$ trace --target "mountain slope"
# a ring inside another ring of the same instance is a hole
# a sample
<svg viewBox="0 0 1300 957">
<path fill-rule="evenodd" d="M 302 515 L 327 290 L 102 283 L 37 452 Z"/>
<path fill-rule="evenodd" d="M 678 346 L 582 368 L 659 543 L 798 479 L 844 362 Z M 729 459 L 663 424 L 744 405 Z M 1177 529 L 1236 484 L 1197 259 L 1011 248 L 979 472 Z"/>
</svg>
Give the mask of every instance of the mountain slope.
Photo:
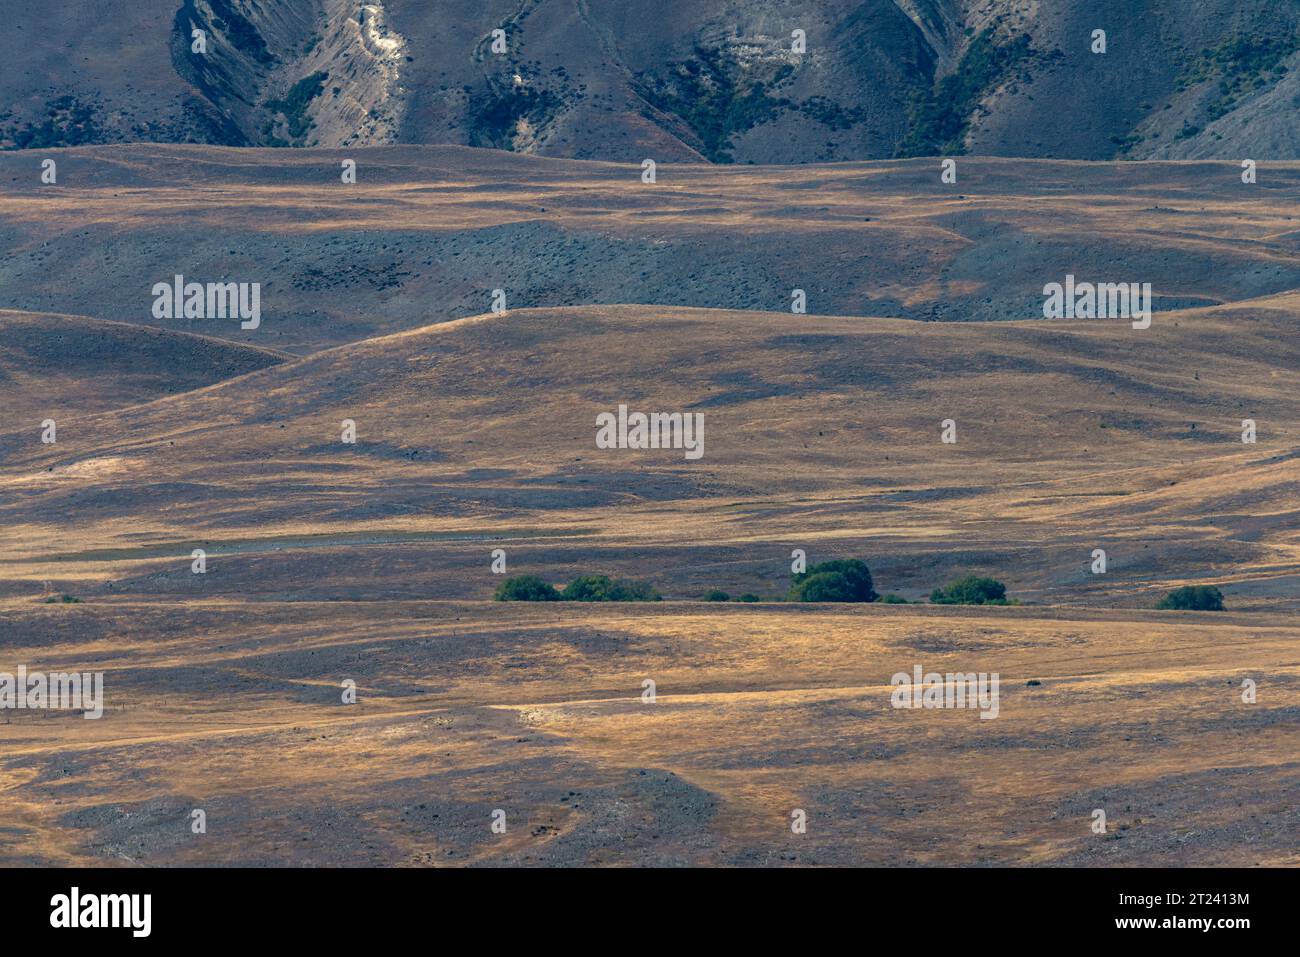
<svg viewBox="0 0 1300 957">
<path fill-rule="evenodd" d="M 358 146 L 394 143 L 474 145 L 578 159 L 798 163 L 957 153 L 1085 159 L 1136 158 L 1299 158 L 1300 132 L 1291 120 L 1292 76 L 1300 56 L 1300 0 L 1061 0 L 1051 3 L 1010 0 L 668 0 L 652 4 L 577 0 L 396 0 L 359 4 L 352 0 L 110 0 L 93 32 L 74 13 L 28 5 L 10 11 L 0 56 L 11 67 L 1 81 L 0 143 L 11 148 L 46 148 L 92 143 L 162 141 L 247 146 Z M 1106 33 L 1106 53 L 1092 52 L 1097 29 Z M 795 31 L 803 31 L 807 49 L 795 50 Z M 195 52 L 194 30 L 202 31 L 206 46 Z"/>
</svg>

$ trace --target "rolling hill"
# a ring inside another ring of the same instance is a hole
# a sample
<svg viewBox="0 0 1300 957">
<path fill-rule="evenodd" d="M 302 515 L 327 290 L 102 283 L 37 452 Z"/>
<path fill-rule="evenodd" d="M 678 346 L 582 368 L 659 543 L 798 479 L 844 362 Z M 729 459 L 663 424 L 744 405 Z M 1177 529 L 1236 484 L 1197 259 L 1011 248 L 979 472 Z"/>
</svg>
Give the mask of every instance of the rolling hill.
<svg viewBox="0 0 1300 957">
<path fill-rule="evenodd" d="M 1263 164 L 1255 184 L 1244 184 L 1236 162 L 1089 163 L 961 158 L 955 183 L 944 184 L 937 159 L 764 168 L 664 164 L 654 185 L 642 184 L 639 166 L 549 159 L 458 147 L 380 147 L 358 155 L 358 183 L 340 182 L 341 151 L 128 146 L 59 151 L 59 183 L 42 185 L 37 154 L 0 154 L 0 307 L 87 315 L 208 335 L 300 353 L 486 312 L 499 288 L 509 309 L 634 304 L 780 312 L 791 310 L 793 289 L 805 290 L 809 313 L 963 322 L 1042 318 L 1045 286 L 1071 275 L 1094 282 L 1150 282 L 1157 312 L 1248 301 L 1300 288 L 1300 164 Z M 233 320 L 155 319 L 151 287 L 180 274 L 193 281 L 259 283 L 263 322 L 249 331 Z"/>
<path fill-rule="evenodd" d="M 1296 866 L 1295 729 L 1300 709 L 1295 614 L 1108 612 L 1068 609 L 773 605 L 528 605 L 470 602 L 251 602 L 228 599 L 167 603 L 136 601 L 49 606 L 1 601 L 0 656 L 53 668 L 104 670 L 107 707 L 99 721 L 21 713 L 0 727 L 1 862 L 7 865 L 150 866 L 798 866 Z M 927 668 L 1001 673 L 1000 717 L 986 722 L 971 711 L 891 709 L 889 677 L 917 663 Z M 1240 686 L 1247 676 L 1260 684 L 1257 704 L 1242 703 Z M 207 834 L 189 831 L 193 809 L 206 811 Z M 357 704 L 340 703 L 343 680 L 357 682 Z M 1094 809 L 1107 811 L 1108 833 L 1092 833 Z M 806 834 L 790 830 L 796 808 L 807 814 Z M 655 704 L 640 699 L 647 677 L 658 685 Z M 495 810 L 506 812 L 506 833 L 489 830 Z"/>
<path fill-rule="evenodd" d="M 763 167 L 665 161 L 646 185 L 638 164 L 538 156 L 597 121 L 608 143 L 677 142 L 703 156 L 699 130 L 665 110 L 635 127 L 611 111 L 591 120 L 591 86 L 514 151 L 359 143 L 458 119 L 410 77 L 428 61 L 416 21 L 446 6 L 392 3 L 355 21 L 360 40 L 402 58 L 396 86 L 358 53 L 332 120 L 294 75 L 345 48 L 341 31 L 290 57 L 315 8 L 196 0 L 180 9 L 246 45 L 243 57 L 188 76 L 193 121 L 230 138 L 284 137 L 309 114 L 304 143 L 369 117 L 376 125 L 337 150 L 127 144 L 0 152 L 0 529 L 0 667 L 105 672 L 104 715 L 6 710 L 0 723 L 0 863 L 103 865 L 1295 865 L 1300 583 L 1299 163 L 1261 162 L 1257 184 L 1243 183 L 1238 160 L 1108 163 L 961 157 L 951 184 L 935 158 Z M 666 600 L 647 604 L 494 603 L 493 550 L 517 573 L 557 582 L 602 572 L 651 582 Z M 1001 674 L 1000 716 L 890 708 L 890 676 L 916 667 Z M 866 37 L 901 10 L 942 72 L 965 58 L 969 9 L 939 1 L 855 6 L 860 22 L 846 49 L 885 69 Z M 154 317 L 152 286 L 182 273 L 188 281 L 259 283 L 262 323 Z M 796 548 L 812 562 L 856 556 L 869 562 L 878 588 L 911 604 L 784 603 Z M 1066 279 L 1152 284 L 1150 328 L 1120 318 L 1044 320 L 1044 286 Z M 702 417 L 703 451 L 598 448 L 597 417 L 619 408 Z M 511 5 L 535 57 L 570 24 L 579 37 L 620 6 Z M 920 605 L 935 586 L 971 572 L 1000 578 L 1019 607 Z M 1159 597 L 1185 583 L 1220 587 L 1226 612 L 1156 611 Z M 775 155 L 769 127 L 801 128 L 800 112 L 727 139 L 735 155 Z M 1022 5 L 1024 28 L 1083 29 L 1071 5 Z M 1011 88 L 969 133 L 987 137 L 1029 100 Z M 130 93 L 142 112 L 175 94 L 164 71 Z M 1134 68 L 1133 96 L 1166 65 L 1149 56 Z M 656 23 L 618 23 L 653 52 Z M 1155 5 L 1101 6 L 1108 17 L 1155 15 Z M 480 28 L 466 11 L 443 27 L 467 38 Z M 267 96 L 299 111 L 266 124 Z M 715 588 L 759 602 L 703 603 Z M 40 442 L 43 418 L 58 419 L 57 443 Z M 41 160 L 53 158 L 59 182 L 40 183 Z M 1089 828 L 1099 807 L 1113 823 L 1104 836 Z M 345 158 L 357 159 L 357 184 L 340 181 Z M 621 80 L 603 67 L 606 107 Z M 194 809 L 206 811 L 208 834 L 189 829 Z"/>
<path fill-rule="evenodd" d="M 12 595 L 55 576 L 75 593 L 342 598 L 486 598 L 495 584 L 483 565 L 489 541 L 508 540 L 519 564 L 558 578 L 596 564 L 651 578 L 671 597 L 691 598 L 714 586 L 775 596 L 784 591 L 791 548 L 868 556 L 889 588 L 916 598 L 961 568 L 1000 572 L 1023 597 L 1061 603 L 1145 605 L 1171 584 L 1208 578 L 1257 607 L 1294 607 L 1300 582 L 1295 539 L 1297 447 L 1296 297 L 1288 295 L 1235 306 L 1160 314 L 1147 331 L 1117 320 L 961 324 L 629 306 L 522 310 L 459 320 L 330 349 L 185 394 L 61 422 L 58 445 L 42 445 L 33 429 L 1 435 L 6 588 Z M 596 416 L 627 408 L 704 415 L 704 455 L 692 461 L 681 449 L 597 449 Z M 186 557 L 195 546 L 228 556 L 220 573 L 191 576 Z M 1113 553 L 1108 576 L 1087 574 L 1088 555 L 1098 546 Z M 1242 420 L 1257 422 L 1257 444 L 1241 443 Z M 941 422 L 956 422 L 957 443 L 941 443 Z M 342 442 L 345 419 L 356 424 L 356 444 Z"/>
<path fill-rule="evenodd" d="M 56 421 L 140 404 L 168 395 L 181 394 L 281 362 L 290 356 L 271 350 L 193 334 L 78 316 L 39 314 L 0 309 L 0 403 L 13 423 L 23 422 L 35 434 L 40 420 L 52 416 Z"/>
</svg>

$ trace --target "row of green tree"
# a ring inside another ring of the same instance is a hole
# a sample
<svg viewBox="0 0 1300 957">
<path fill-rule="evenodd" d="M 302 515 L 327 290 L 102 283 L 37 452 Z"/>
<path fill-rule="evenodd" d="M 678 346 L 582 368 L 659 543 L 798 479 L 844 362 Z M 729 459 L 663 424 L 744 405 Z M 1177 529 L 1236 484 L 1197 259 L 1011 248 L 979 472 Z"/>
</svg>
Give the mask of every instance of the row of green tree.
<svg viewBox="0 0 1300 957">
<path fill-rule="evenodd" d="M 837 559 L 813 565 L 804 572 L 794 574 L 785 600 L 804 602 L 875 602 L 906 604 L 907 599 L 892 593 L 881 596 L 875 590 L 872 576 L 866 563 L 857 559 Z M 970 575 L 933 590 L 929 599 L 934 604 L 997 605 L 1020 604 L 1016 599 L 1007 599 L 1005 585 L 991 578 Z"/>
<path fill-rule="evenodd" d="M 558 589 L 536 575 L 519 575 L 504 580 L 495 591 L 494 598 L 499 601 L 657 601 L 662 597 L 655 588 L 643 582 L 612 578 L 606 575 L 582 575 Z M 896 595 L 878 596 L 868 566 L 859 559 L 843 559 L 824 562 L 794 575 L 785 601 L 810 602 L 866 602 L 907 603 L 906 599 Z M 939 604 L 986 604 L 1003 605 L 1015 603 L 1005 597 L 1005 585 L 992 579 L 969 576 L 931 593 L 930 601 Z M 730 601 L 731 597 L 725 591 L 714 589 L 703 595 L 703 600 L 713 602 Z M 759 602 L 761 597 L 747 592 L 736 599 L 741 602 Z"/>
<path fill-rule="evenodd" d="M 499 601 L 660 601 L 662 595 L 648 583 L 597 575 L 580 575 L 559 590 L 536 575 L 522 575 L 505 579 L 495 591 L 494 598 Z M 878 595 L 868 566 L 859 559 L 836 559 L 811 566 L 806 571 L 794 574 L 785 600 L 795 602 L 830 602 L 907 604 L 907 599 L 895 594 Z M 1005 584 L 991 578 L 969 575 L 932 590 L 929 601 L 934 604 L 961 605 L 1019 605 L 1019 600 L 1007 598 Z M 1171 592 L 1156 606 L 1161 609 L 1223 610 L 1222 593 L 1213 586 L 1182 586 Z M 733 600 L 725 591 L 714 588 L 701 597 L 703 601 L 722 602 Z M 735 600 L 742 602 L 759 602 L 759 596 L 746 592 Z"/>
<path fill-rule="evenodd" d="M 535 575 L 522 575 L 508 578 L 499 585 L 494 594 L 494 599 L 500 601 L 579 601 L 592 602 L 615 601 L 658 601 L 662 599 L 658 591 L 646 583 L 621 579 L 614 579 L 606 575 L 584 575 L 575 578 L 560 590 Z"/>
<path fill-rule="evenodd" d="M 894 594 L 877 595 L 869 568 L 859 559 L 826 561 L 794 575 L 786 600 L 806 602 L 860 602 L 907 603 L 906 599 Z M 1007 598 L 1004 584 L 992 578 L 969 575 L 932 591 L 928 601 L 935 604 L 970 605 L 1019 605 L 1019 600 Z M 1223 610 L 1222 594 L 1217 587 L 1204 585 L 1190 585 L 1174 589 L 1157 604 L 1158 609 L 1214 611 Z"/>
</svg>

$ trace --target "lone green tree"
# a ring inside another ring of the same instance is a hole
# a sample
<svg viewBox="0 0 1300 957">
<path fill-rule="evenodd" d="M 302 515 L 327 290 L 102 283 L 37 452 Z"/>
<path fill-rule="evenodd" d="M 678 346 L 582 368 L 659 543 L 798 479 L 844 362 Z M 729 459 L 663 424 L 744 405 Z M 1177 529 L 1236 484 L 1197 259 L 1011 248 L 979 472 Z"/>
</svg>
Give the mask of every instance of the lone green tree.
<svg viewBox="0 0 1300 957">
<path fill-rule="evenodd" d="M 970 575 L 950 583 L 944 587 L 933 589 L 929 602 L 937 604 L 946 604 L 1003 605 L 1007 604 L 1005 585 L 991 578 Z"/>
<path fill-rule="evenodd" d="M 536 575 L 521 575 L 507 578 L 495 589 L 494 600 L 501 601 L 558 601 L 561 597 L 560 593 L 552 586 Z"/>
<path fill-rule="evenodd" d="M 805 572 L 793 574 L 787 600 L 805 602 L 873 602 L 878 598 L 868 566 L 863 561 L 855 559 L 841 559 L 820 563 L 809 567 Z"/>
<path fill-rule="evenodd" d="M 1157 608 L 1166 609 L 1208 611 L 1220 611 L 1224 609 L 1222 592 L 1216 587 L 1205 585 L 1189 585 L 1177 588 L 1170 592 L 1158 603 Z"/>
</svg>

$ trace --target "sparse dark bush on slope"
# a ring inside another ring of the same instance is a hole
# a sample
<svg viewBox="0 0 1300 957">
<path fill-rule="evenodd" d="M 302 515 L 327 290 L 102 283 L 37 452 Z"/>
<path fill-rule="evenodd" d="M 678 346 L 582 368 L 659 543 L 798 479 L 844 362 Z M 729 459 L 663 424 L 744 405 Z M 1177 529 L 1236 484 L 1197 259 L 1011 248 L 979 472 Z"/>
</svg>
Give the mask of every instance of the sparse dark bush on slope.
<svg viewBox="0 0 1300 957">
<path fill-rule="evenodd" d="M 896 156 L 903 157 L 959 154 L 965 152 L 964 138 L 981 99 L 1033 55 L 1029 37 L 999 38 L 991 27 L 976 35 L 969 44 L 957 69 L 941 78 L 932 89 L 917 90 L 909 107 L 910 124 L 907 135 L 898 148 Z"/>
<path fill-rule="evenodd" d="M 701 600 L 708 602 L 726 602 L 731 599 L 728 593 L 719 589 L 712 589 L 704 594 Z"/>
<path fill-rule="evenodd" d="M 1221 591 L 1214 586 L 1198 585 L 1189 585 L 1174 589 L 1158 603 L 1157 608 L 1164 609 L 1214 611 L 1224 610 Z"/>
<path fill-rule="evenodd" d="M 283 100 L 268 100 L 267 107 L 273 112 L 278 112 L 284 115 L 291 139 L 296 142 L 301 140 L 313 125 L 307 111 L 310 104 L 320 93 L 328 78 L 328 74 L 324 72 L 317 72 L 299 80 L 290 89 Z"/>
</svg>

